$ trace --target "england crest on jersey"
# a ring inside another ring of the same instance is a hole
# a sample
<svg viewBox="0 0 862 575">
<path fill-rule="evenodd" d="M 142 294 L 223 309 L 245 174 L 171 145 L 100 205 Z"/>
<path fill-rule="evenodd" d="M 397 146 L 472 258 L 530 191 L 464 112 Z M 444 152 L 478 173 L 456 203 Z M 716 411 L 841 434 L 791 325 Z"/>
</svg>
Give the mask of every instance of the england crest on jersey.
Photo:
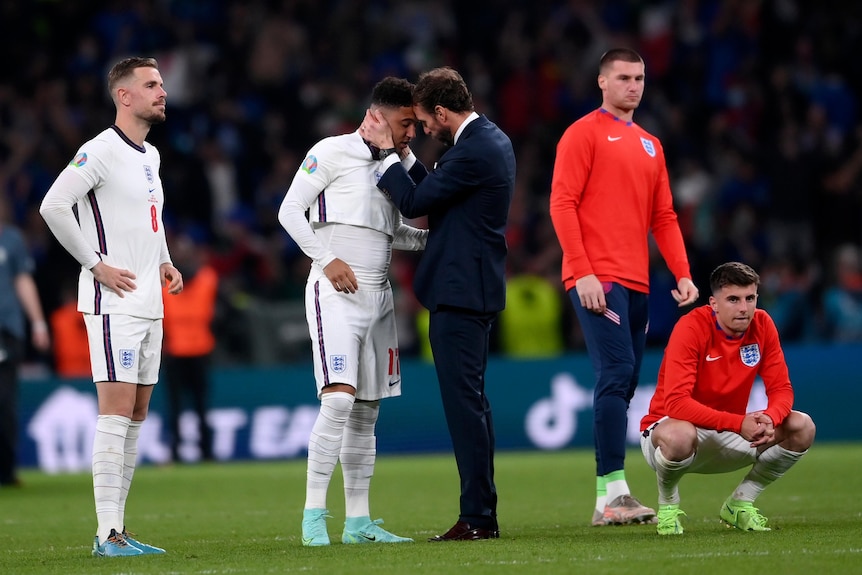
<svg viewBox="0 0 862 575">
<path fill-rule="evenodd" d="M 135 362 L 135 349 L 120 349 L 119 352 L 120 363 L 122 367 L 128 369 L 134 366 Z"/>
<path fill-rule="evenodd" d="M 642 137 L 641 136 L 640 140 L 644 149 L 650 157 L 656 157 L 656 150 L 652 140 Z"/>
<path fill-rule="evenodd" d="M 154 183 L 154 179 L 153 172 L 150 166 L 149 165 L 145 165 L 143 166 L 147 180 L 150 184 Z"/>
<path fill-rule="evenodd" d="M 346 355 L 331 355 L 330 358 L 331 368 L 334 373 L 343 373 L 346 369 Z"/>
<path fill-rule="evenodd" d="M 743 364 L 749 367 L 754 367 L 760 362 L 761 356 L 758 343 L 740 347 L 740 356 Z"/>
</svg>

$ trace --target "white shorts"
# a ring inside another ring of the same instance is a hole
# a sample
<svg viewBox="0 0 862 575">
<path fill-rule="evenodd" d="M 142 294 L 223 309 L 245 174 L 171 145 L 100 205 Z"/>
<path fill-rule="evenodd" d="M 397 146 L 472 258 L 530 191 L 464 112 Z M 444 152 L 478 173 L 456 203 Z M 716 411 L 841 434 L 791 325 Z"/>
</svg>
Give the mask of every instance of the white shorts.
<svg viewBox="0 0 862 575">
<path fill-rule="evenodd" d="M 150 385 L 157 383 L 160 369 L 163 329 L 163 320 L 144 319 L 121 314 L 99 315 L 83 313 L 88 336 L 92 372 L 94 382 L 110 381 Z"/>
<path fill-rule="evenodd" d="M 323 277 L 316 281 L 310 281 L 306 287 L 306 315 L 311 337 L 315 377 L 319 398 L 323 387 L 333 384 L 348 384 L 356 390 L 356 399 L 370 401 L 401 395 L 401 376 L 393 298 L 390 287 L 380 291 L 360 290 L 352 294 L 346 294 L 335 290 L 327 278 Z"/>
<path fill-rule="evenodd" d="M 712 474 L 729 472 L 753 465 L 758 457 L 757 448 L 750 447 L 750 443 L 737 433 L 726 431 L 722 432 L 696 427 L 698 444 L 694 459 L 691 465 L 686 469 L 686 473 Z M 641 435 L 641 446 L 643 455 L 651 468 L 655 470 L 655 448 L 649 436 L 651 431 L 658 425 L 668 418 L 664 417 L 647 428 Z"/>
</svg>

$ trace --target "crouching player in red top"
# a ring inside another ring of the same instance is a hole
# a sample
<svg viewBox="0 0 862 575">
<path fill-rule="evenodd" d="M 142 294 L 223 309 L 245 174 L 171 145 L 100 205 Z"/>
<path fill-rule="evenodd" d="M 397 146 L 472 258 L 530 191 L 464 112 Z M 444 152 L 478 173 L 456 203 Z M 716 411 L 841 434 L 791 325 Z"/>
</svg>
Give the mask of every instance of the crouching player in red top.
<svg viewBox="0 0 862 575">
<path fill-rule="evenodd" d="M 751 466 L 748 473 L 720 508 L 720 520 L 742 531 L 769 531 L 767 520 L 752 504 L 764 489 L 787 472 L 806 452 L 815 438 L 815 425 L 809 415 L 792 409 L 793 391 L 776 327 L 767 312 L 756 308 L 760 278 L 753 268 L 735 261 L 719 265 L 711 274 L 709 304 L 693 310 L 681 318 L 671 334 L 659 371 L 657 387 L 647 415 L 641 420 L 641 447 L 647 462 L 656 472 L 659 496 L 657 532 L 661 535 L 683 534 L 678 483 L 686 473 L 723 473 Z M 764 381 L 768 404 L 765 410 L 745 413 L 751 390 L 757 375 Z"/>
</svg>

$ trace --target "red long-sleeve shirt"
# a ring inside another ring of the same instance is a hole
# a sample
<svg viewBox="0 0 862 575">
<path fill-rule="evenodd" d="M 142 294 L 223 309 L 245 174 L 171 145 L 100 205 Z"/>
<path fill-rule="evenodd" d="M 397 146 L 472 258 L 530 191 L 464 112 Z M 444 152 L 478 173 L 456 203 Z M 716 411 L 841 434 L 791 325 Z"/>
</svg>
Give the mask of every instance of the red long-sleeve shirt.
<svg viewBox="0 0 862 575">
<path fill-rule="evenodd" d="M 615 282 L 645 294 L 649 291 L 649 257 L 648 234 L 650 230 L 668 267 L 677 280 L 690 276 L 690 268 L 672 199 L 663 150 L 659 140 L 633 122 L 624 121 L 599 108 L 568 127 L 558 143 L 550 199 L 550 214 L 563 251 L 562 280 L 567 290 L 572 288 L 578 279 L 594 273 L 600 281 Z"/>
<path fill-rule="evenodd" d="M 671 418 L 687 421 L 700 428 L 739 433 L 755 378 L 759 375 L 764 382 L 768 403 L 766 411 L 775 425 L 779 425 L 791 411 L 794 396 L 785 359 L 774 322 L 765 311 L 758 309 L 746 332 L 740 338 L 732 338 L 719 328 L 713 310 L 706 305 L 693 310 L 681 318 L 671 334 L 659 371 L 657 388 L 650 403 L 649 412 L 641 419 L 641 431 L 667 414 Z"/>
</svg>

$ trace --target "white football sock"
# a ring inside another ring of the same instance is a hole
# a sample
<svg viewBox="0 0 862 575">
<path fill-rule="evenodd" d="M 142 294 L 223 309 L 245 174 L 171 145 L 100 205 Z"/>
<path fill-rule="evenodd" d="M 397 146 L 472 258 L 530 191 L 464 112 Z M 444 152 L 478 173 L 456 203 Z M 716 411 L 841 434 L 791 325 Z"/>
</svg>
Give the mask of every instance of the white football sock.
<svg viewBox="0 0 862 575">
<path fill-rule="evenodd" d="M 116 529 L 118 533 L 122 531 L 122 524 L 120 516 L 120 500 L 123 486 L 124 446 L 130 419 L 119 415 L 98 415 L 94 440 L 92 466 L 94 497 L 98 524 L 97 533 L 100 544 L 104 544 L 110 534 L 111 529 Z"/>
<path fill-rule="evenodd" d="M 735 490 L 732 496 L 735 500 L 753 502 L 767 486 L 782 476 L 807 452 L 793 452 L 775 444 L 761 453 L 752 468 Z"/>
<path fill-rule="evenodd" d="M 655 460 L 658 489 L 658 505 L 679 504 L 680 500 L 678 485 L 681 479 L 694 459 L 695 453 L 683 460 L 678 462 L 668 460 L 663 456 L 660 446 L 655 449 Z"/>
<path fill-rule="evenodd" d="M 322 393 L 320 411 L 312 429 L 309 441 L 306 496 L 305 509 L 325 509 L 327 492 L 330 481 L 341 450 L 344 427 L 351 413 L 355 399 L 353 395 L 345 392 Z"/>
<path fill-rule="evenodd" d="M 124 445 L 123 484 L 119 504 L 119 514 L 120 524 L 125 530 L 125 524 L 124 517 L 125 507 L 136 466 L 137 454 L 138 453 L 137 446 L 140 431 L 143 421 L 133 421 L 129 424 Z"/>
<path fill-rule="evenodd" d="M 376 445 L 375 428 L 379 412 L 379 401 L 371 402 L 356 402 L 345 427 L 340 457 L 344 479 L 346 518 L 370 516 L 369 499 L 370 482 L 373 475 L 376 456 Z"/>
<path fill-rule="evenodd" d="M 608 480 L 606 483 L 606 505 L 611 503 L 618 497 L 622 495 L 630 495 L 631 493 L 627 482 L 624 477 L 620 479 Z"/>
</svg>

